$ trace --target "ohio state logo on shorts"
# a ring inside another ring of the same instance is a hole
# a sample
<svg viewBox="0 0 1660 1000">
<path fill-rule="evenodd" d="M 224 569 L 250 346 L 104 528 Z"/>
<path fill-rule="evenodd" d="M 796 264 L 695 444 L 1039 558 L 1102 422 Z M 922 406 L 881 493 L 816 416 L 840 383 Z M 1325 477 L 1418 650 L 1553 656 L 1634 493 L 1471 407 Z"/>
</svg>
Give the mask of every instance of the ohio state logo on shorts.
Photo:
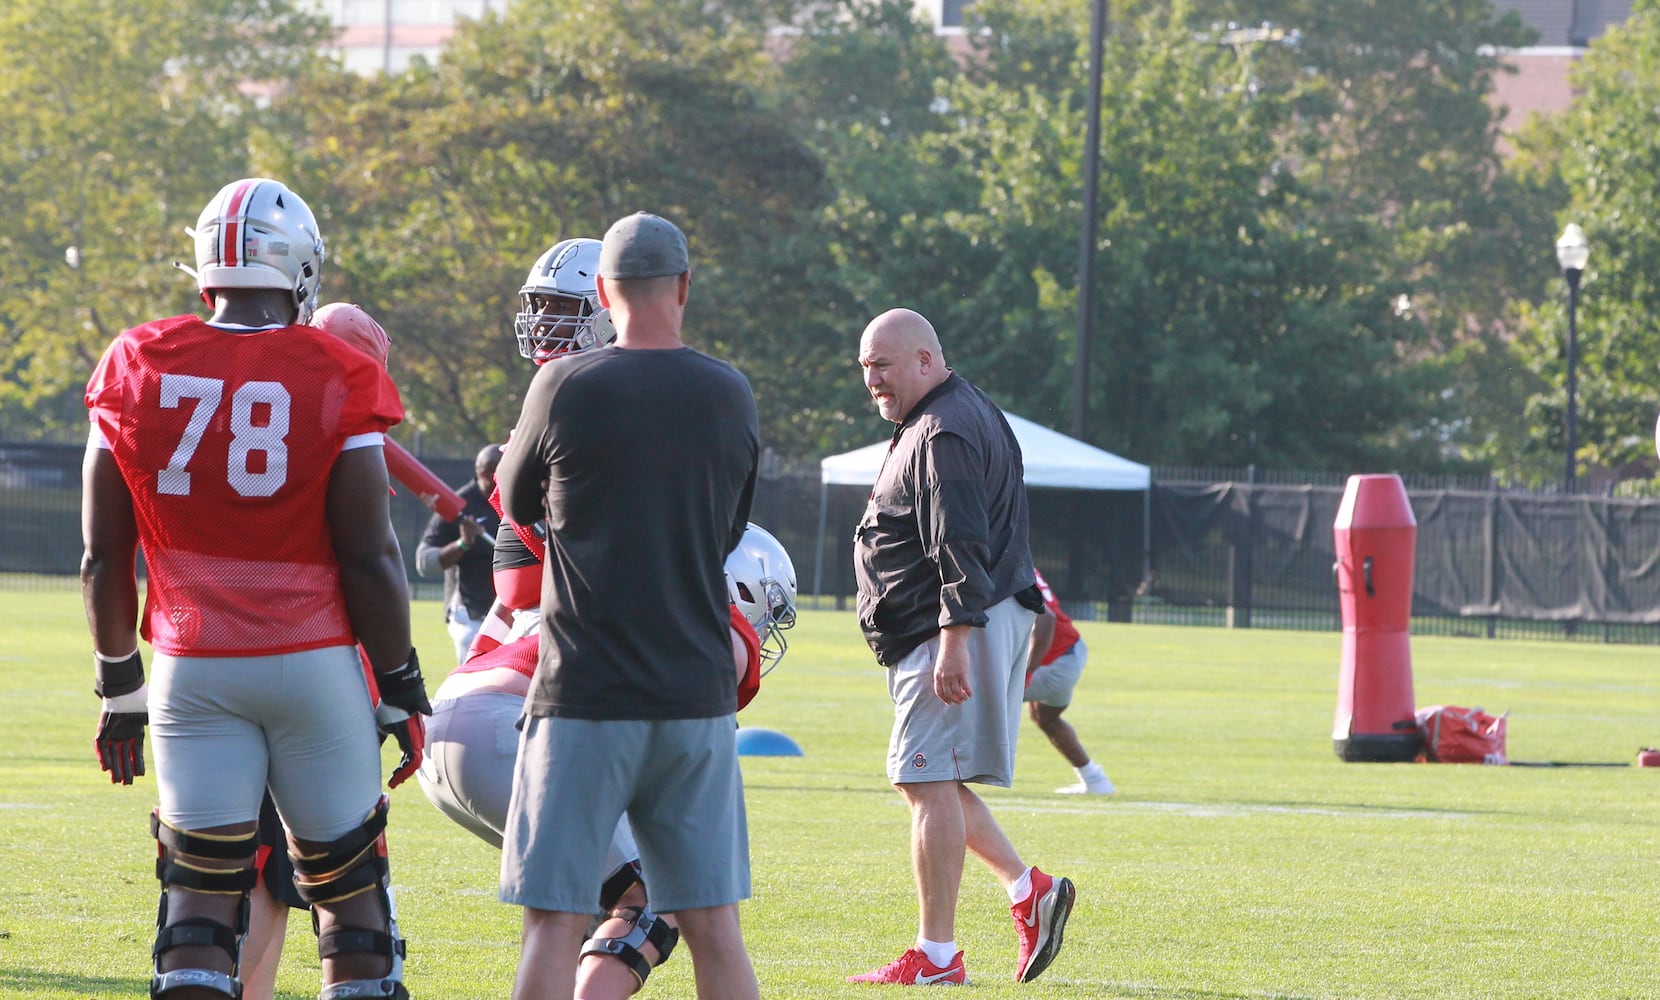
<svg viewBox="0 0 1660 1000">
<path fill-rule="evenodd" d="M 924 769 L 927 765 L 927 761 L 925 755 L 919 752 L 914 755 L 912 759 L 912 766 L 917 769 Z"/>
</svg>

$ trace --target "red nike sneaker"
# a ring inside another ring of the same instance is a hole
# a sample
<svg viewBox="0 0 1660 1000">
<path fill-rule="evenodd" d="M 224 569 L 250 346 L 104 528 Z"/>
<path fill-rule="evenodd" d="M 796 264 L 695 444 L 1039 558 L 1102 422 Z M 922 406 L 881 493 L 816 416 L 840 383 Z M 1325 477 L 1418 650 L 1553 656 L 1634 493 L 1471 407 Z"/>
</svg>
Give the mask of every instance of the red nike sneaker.
<svg viewBox="0 0 1660 1000">
<path fill-rule="evenodd" d="M 911 948 L 892 963 L 868 973 L 848 977 L 848 981 L 854 983 L 874 983 L 929 986 L 938 985 L 964 985 L 968 982 L 962 952 L 958 951 L 947 966 L 942 968 L 933 964 L 920 949 Z"/>
<path fill-rule="evenodd" d="M 1074 903 L 1075 891 L 1073 884 L 1066 878 L 1053 878 L 1033 867 L 1031 876 L 1032 890 L 1026 900 L 1010 907 L 1020 940 L 1015 979 L 1020 982 L 1029 982 L 1036 979 L 1051 963 L 1061 948 L 1064 928 Z"/>
</svg>

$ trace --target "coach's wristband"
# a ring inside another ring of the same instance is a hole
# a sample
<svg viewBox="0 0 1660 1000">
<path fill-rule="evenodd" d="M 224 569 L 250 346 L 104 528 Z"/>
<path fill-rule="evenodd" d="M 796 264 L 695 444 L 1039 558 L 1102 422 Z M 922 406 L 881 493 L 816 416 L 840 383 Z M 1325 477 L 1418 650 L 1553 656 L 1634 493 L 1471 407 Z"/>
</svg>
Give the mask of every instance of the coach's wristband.
<svg viewBox="0 0 1660 1000">
<path fill-rule="evenodd" d="M 123 658 L 109 658 L 95 651 L 95 694 L 101 698 L 113 698 L 136 692 L 144 683 L 144 675 L 140 653 L 136 650 Z"/>
</svg>

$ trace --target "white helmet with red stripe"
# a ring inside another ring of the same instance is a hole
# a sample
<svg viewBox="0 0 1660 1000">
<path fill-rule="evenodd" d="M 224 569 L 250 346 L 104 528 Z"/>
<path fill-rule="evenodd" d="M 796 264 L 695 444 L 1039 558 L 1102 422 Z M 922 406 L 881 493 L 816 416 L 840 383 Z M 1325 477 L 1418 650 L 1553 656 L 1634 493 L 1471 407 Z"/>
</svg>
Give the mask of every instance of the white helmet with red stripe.
<svg viewBox="0 0 1660 1000">
<path fill-rule="evenodd" d="M 754 628 L 760 640 L 764 674 L 772 669 L 787 651 L 787 643 L 781 632 L 794 626 L 796 619 L 797 580 L 791 559 L 782 545 L 766 530 L 750 522 L 737 548 L 724 561 L 730 599 Z"/>
<path fill-rule="evenodd" d="M 557 357 L 605 346 L 617 336 L 606 311 L 599 304 L 596 279 L 602 242 L 591 238 L 570 238 L 554 244 L 537 259 L 519 292 L 521 307 L 515 318 L 515 334 L 521 356 L 540 364 Z"/>
<path fill-rule="evenodd" d="M 297 323 L 308 323 L 317 305 L 325 249 L 315 216 L 303 200 L 280 182 L 264 178 L 244 178 L 223 187 L 202 211 L 194 229 L 188 231 L 194 239 L 196 268 L 193 272 L 206 299 L 210 290 L 232 288 L 271 288 L 291 291 L 298 311 Z"/>
</svg>

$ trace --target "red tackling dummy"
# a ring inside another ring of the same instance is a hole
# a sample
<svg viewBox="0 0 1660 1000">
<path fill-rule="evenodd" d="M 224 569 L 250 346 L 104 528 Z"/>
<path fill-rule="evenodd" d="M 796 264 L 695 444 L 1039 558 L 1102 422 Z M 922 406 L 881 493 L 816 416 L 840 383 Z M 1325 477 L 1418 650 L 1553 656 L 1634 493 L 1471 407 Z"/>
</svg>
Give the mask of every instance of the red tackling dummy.
<svg viewBox="0 0 1660 1000">
<path fill-rule="evenodd" d="M 384 446 L 385 460 L 389 474 L 413 493 L 423 504 L 448 521 L 454 521 L 465 508 L 465 501 L 429 469 L 394 440 L 387 438 Z"/>
<path fill-rule="evenodd" d="M 383 448 L 389 474 L 413 494 L 426 506 L 448 521 L 456 520 L 465 508 L 465 501 L 449 486 L 400 445 L 388 437 Z M 390 338 L 383 328 L 358 305 L 336 301 L 316 309 L 311 325 L 335 336 L 374 358 L 384 367 L 389 356 Z"/>
</svg>

